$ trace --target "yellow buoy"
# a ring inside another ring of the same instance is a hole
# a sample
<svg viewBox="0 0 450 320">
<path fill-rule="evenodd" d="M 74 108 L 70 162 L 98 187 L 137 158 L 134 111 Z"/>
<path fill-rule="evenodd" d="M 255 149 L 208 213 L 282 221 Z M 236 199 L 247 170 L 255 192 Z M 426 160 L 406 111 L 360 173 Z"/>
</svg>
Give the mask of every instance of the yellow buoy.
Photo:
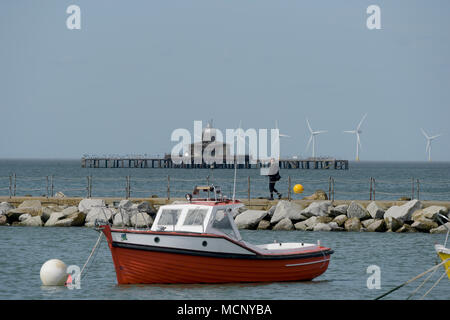
<svg viewBox="0 0 450 320">
<path fill-rule="evenodd" d="M 304 187 L 300 184 L 296 184 L 293 188 L 294 193 L 302 193 L 304 191 Z"/>
</svg>

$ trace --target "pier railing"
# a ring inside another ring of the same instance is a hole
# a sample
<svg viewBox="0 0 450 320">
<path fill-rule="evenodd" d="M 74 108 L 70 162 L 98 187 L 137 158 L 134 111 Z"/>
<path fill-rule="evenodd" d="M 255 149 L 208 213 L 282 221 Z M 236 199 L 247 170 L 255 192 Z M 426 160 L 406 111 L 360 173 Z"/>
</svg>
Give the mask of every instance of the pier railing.
<svg viewBox="0 0 450 320">
<path fill-rule="evenodd" d="M 77 197 L 110 197 L 137 198 L 156 197 L 169 198 L 184 197 L 186 193 L 191 193 L 195 185 L 213 184 L 221 186 L 223 193 L 231 197 L 233 189 L 233 179 L 227 178 L 206 177 L 189 179 L 178 178 L 173 176 L 155 177 L 137 177 L 128 175 L 119 177 L 100 177 L 91 175 L 82 177 L 64 177 L 52 175 L 41 177 L 31 177 L 21 176 L 14 173 L 8 176 L 0 177 L 0 196 L 37 196 L 52 197 L 56 196 Z M 379 180 L 373 177 L 358 180 L 352 179 L 329 177 L 315 180 L 309 179 L 303 179 L 297 182 L 290 176 L 285 176 L 276 185 L 276 189 L 283 194 L 283 198 L 298 199 L 312 195 L 317 190 L 323 190 L 330 200 L 402 200 L 412 199 L 446 201 L 450 200 L 450 180 L 430 181 L 413 177 L 409 179 L 397 180 Z M 268 177 L 238 176 L 236 183 L 236 197 L 242 199 L 267 198 L 269 194 L 268 187 Z M 306 188 L 302 194 L 294 194 L 292 190 L 296 183 L 300 183 Z"/>
</svg>

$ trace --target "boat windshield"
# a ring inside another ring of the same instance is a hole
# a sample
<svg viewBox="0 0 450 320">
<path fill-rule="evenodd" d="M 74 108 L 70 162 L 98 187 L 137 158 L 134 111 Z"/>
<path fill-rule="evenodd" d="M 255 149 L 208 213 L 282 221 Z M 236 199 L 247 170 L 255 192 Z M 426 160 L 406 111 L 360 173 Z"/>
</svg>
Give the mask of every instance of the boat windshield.
<svg viewBox="0 0 450 320">
<path fill-rule="evenodd" d="M 187 212 L 186 217 L 184 220 L 183 225 L 188 226 L 203 225 L 204 221 L 205 218 L 208 212 L 208 209 L 202 208 L 195 208 L 193 209 L 189 209 Z"/>
<path fill-rule="evenodd" d="M 238 237 L 235 232 L 232 226 L 227 213 L 224 209 L 220 209 L 216 211 L 214 219 L 212 224 L 212 228 L 216 229 L 222 232 L 232 238 L 237 239 L 238 239 Z"/>
<path fill-rule="evenodd" d="M 163 209 L 161 213 L 161 215 L 158 222 L 158 227 L 163 225 L 166 229 L 168 226 L 172 226 L 175 231 L 175 225 L 177 224 L 179 217 L 181 213 L 181 209 Z"/>
</svg>

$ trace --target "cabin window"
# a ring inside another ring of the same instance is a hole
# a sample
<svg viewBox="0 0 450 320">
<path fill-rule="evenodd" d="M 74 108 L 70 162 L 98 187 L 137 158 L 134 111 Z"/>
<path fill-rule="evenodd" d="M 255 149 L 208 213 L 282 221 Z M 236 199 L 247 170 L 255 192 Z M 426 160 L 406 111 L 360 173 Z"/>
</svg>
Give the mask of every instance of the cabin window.
<svg viewBox="0 0 450 320">
<path fill-rule="evenodd" d="M 233 238 L 237 238 L 235 233 L 232 227 L 231 223 L 227 214 L 224 209 L 219 209 L 218 211 L 217 209 L 215 216 L 212 226 L 215 229 L 219 230 L 229 236 Z"/>
<path fill-rule="evenodd" d="M 183 225 L 203 225 L 204 220 L 208 211 L 208 209 L 189 209 L 186 215 Z"/>
<path fill-rule="evenodd" d="M 177 224 L 181 211 L 181 209 L 163 209 L 160 217 L 158 223 L 158 225 L 171 225 L 175 226 Z"/>
</svg>

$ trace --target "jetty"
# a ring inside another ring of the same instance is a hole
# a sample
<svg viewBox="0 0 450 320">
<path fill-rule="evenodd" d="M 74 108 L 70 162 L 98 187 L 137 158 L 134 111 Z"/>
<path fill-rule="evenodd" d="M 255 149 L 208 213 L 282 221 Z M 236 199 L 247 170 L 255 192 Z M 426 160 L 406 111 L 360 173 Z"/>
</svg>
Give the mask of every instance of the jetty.
<svg viewBox="0 0 450 320">
<path fill-rule="evenodd" d="M 266 166 L 267 162 L 259 161 L 261 160 L 252 161 L 248 155 L 242 157 L 242 161 L 228 161 L 225 160 L 221 163 L 194 163 L 194 160 L 184 161 L 180 163 L 176 163 L 172 160 L 171 156 L 166 154 L 164 157 L 145 157 L 147 156 L 128 157 L 85 156 L 81 158 L 81 167 L 84 168 L 206 168 L 229 169 L 234 169 L 236 162 L 239 169 L 245 169 L 260 168 Z M 283 169 L 325 169 L 348 170 L 350 161 L 331 158 L 310 158 L 304 159 L 286 158 L 279 160 L 279 166 Z"/>
</svg>

